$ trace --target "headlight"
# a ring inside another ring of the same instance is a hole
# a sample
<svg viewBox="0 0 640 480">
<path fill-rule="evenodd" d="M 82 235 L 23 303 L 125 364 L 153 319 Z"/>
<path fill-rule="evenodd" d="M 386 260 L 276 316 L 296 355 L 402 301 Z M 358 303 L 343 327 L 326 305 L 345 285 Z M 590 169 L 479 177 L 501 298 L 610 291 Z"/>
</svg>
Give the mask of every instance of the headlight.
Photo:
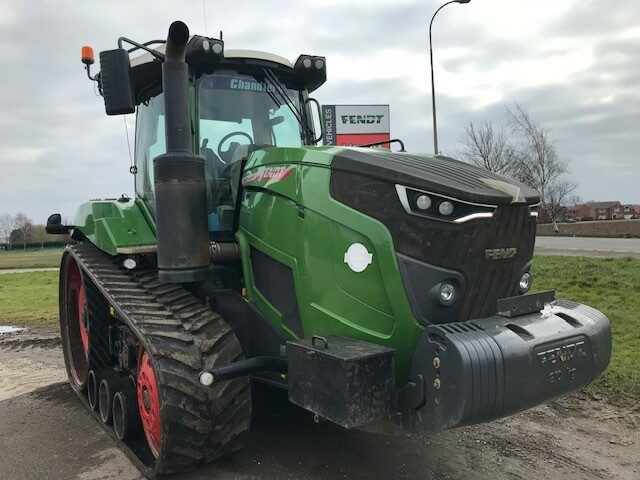
<svg viewBox="0 0 640 480">
<path fill-rule="evenodd" d="M 137 266 L 137 261 L 132 257 L 128 257 L 124 259 L 123 264 L 123 265 L 126 269 L 131 270 L 135 269 Z"/>
<path fill-rule="evenodd" d="M 441 214 L 445 216 L 451 215 L 453 213 L 454 209 L 454 208 L 453 204 L 449 201 L 445 201 L 441 202 L 438 209 L 440 213 Z"/>
<path fill-rule="evenodd" d="M 456 291 L 455 287 L 451 284 L 447 283 L 443 283 L 440 287 L 440 293 L 439 291 L 440 300 L 443 305 L 449 305 L 454 302 L 456 295 Z"/>
<path fill-rule="evenodd" d="M 439 194 L 397 184 L 396 189 L 400 202 L 404 209 L 408 214 L 447 222 L 462 223 L 476 219 L 492 217 L 497 207 L 493 205 L 476 204 L 456 199 Z"/>
<path fill-rule="evenodd" d="M 526 293 L 530 290 L 532 282 L 532 277 L 530 273 L 529 272 L 525 272 L 522 276 L 519 281 L 519 289 L 522 294 Z"/>
<path fill-rule="evenodd" d="M 426 195 L 421 195 L 417 197 L 416 202 L 416 206 L 421 210 L 426 210 L 430 208 L 432 203 L 430 197 Z"/>
</svg>

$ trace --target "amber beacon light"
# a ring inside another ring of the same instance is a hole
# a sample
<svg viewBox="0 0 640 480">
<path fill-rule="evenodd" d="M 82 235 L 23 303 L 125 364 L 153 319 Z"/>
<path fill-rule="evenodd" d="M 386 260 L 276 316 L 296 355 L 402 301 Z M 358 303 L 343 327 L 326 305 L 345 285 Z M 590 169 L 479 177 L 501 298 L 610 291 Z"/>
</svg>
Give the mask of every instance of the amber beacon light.
<svg viewBox="0 0 640 480">
<path fill-rule="evenodd" d="M 92 47 L 90 46 L 83 46 L 81 49 L 81 57 L 82 63 L 83 63 L 88 66 L 88 65 L 92 65 L 94 62 L 94 52 Z"/>
</svg>

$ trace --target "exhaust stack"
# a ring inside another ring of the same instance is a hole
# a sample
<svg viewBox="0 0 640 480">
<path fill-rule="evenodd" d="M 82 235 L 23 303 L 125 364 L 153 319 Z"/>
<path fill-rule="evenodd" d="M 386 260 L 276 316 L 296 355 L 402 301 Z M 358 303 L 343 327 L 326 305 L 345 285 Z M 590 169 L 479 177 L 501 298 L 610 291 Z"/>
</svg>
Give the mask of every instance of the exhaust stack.
<svg viewBox="0 0 640 480">
<path fill-rule="evenodd" d="M 155 158 L 154 163 L 156 207 L 156 222 L 158 273 L 160 281 L 171 283 L 184 283 L 204 280 L 207 268 L 210 264 L 206 204 L 206 189 L 203 157 L 192 153 L 189 102 L 189 72 L 185 57 L 186 45 L 189 39 L 189 29 L 182 21 L 174 21 L 169 28 L 165 52 L 166 58 L 162 65 L 162 78 L 165 107 L 165 128 L 167 152 Z"/>
</svg>

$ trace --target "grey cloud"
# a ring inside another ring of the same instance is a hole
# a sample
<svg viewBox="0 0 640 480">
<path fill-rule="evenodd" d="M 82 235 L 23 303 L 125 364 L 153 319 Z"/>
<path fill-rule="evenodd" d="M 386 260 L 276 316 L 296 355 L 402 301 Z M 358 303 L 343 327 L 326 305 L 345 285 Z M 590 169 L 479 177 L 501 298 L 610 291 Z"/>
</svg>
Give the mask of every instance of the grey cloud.
<svg viewBox="0 0 640 480">
<path fill-rule="evenodd" d="M 116 37 L 123 35 L 138 39 L 158 38 L 173 18 L 183 18 L 196 33 L 204 33 L 201 3 L 173 1 L 154 4 L 154 8 L 131 2 L 124 8 L 120 2 L 39 2 L 37 8 L 30 2 L 12 2 L 11 17 L 0 18 L 0 42 L 11 47 L 0 49 L 0 61 L 3 66 L 0 82 L 0 213 L 24 210 L 38 222 L 54 211 L 71 215 L 79 203 L 94 197 L 113 197 L 133 190 L 122 118 L 105 116 L 101 98 L 96 98 L 79 61 L 79 46 L 89 42 L 97 51 L 114 47 Z M 553 129 L 561 154 L 570 160 L 584 198 L 618 198 L 624 202 L 640 201 L 638 151 L 640 57 L 640 40 L 615 40 L 612 34 L 635 25 L 633 20 L 640 18 L 640 2 L 581 2 L 539 34 L 546 40 L 557 38 L 601 38 L 592 51 L 596 63 L 561 84 L 553 83 L 527 89 L 518 83 L 505 85 L 504 101 L 477 109 L 478 99 L 437 94 L 440 143 L 447 152 L 456 152 L 461 128 L 468 122 L 489 118 L 502 123 L 505 106 L 517 100 Z M 209 35 L 223 28 L 228 48 L 264 49 L 293 58 L 300 53 L 317 53 L 327 55 L 330 79 L 315 95 L 324 103 L 390 103 L 393 135 L 404 139 L 411 151 L 432 151 L 430 96 L 427 88 L 417 92 L 413 86 L 416 79 L 403 76 L 404 65 L 395 64 L 392 56 L 383 64 L 372 64 L 350 81 L 333 80 L 331 56 L 340 55 L 344 58 L 369 58 L 382 49 L 419 54 L 428 59 L 427 26 L 437 2 L 389 2 L 373 5 L 362 2 L 326 3 L 239 0 L 207 2 Z M 540 47 L 536 38 L 499 39 L 491 34 L 492 25 L 473 23 L 465 7 L 454 5 L 438 19 L 435 33 L 436 59 L 441 48 L 465 48 L 464 56 L 439 62 L 439 67 L 455 74 L 465 68 L 492 69 L 516 58 L 538 59 L 565 52 L 558 45 Z M 390 68 L 397 72 L 397 80 L 379 78 Z M 428 71 L 424 71 L 424 85 L 429 86 Z M 480 1 L 468 8 L 482 8 Z"/>
<path fill-rule="evenodd" d="M 566 13 L 548 24 L 543 34 L 547 36 L 562 38 L 574 38 L 582 36 L 591 36 L 595 34 L 613 34 L 631 26 L 637 26 L 638 19 L 640 19 L 640 2 L 625 0 L 582 0 L 574 4 Z"/>
</svg>

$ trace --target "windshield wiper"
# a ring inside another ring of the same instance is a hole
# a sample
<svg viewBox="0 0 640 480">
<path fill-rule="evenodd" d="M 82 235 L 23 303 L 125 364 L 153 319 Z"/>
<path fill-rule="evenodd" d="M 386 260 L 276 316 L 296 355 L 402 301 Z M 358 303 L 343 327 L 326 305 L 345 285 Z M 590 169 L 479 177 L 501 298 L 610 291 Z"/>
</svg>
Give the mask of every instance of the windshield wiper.
<svg viewBox="0 0 640 480">
<path fill-rule="evenodd" d="M 274 94 L 267 89 L 265 89 L 277 106 L 280 107 L 282 103 L 286 104 L 289 109 L 296 119 L 306 135 L 310 138 L 314 138 L 314 133 L 312 128 L 307 123 L 304 118 L 302 111 L 298 110 L 293 102 L 286 93 L 285 87 L 271 70 L 267 68 L 262 68 L 265 75 L 265 79 L 274 89 L 278 96 L 284 102 L 280 102 Z"/>
</svg>

